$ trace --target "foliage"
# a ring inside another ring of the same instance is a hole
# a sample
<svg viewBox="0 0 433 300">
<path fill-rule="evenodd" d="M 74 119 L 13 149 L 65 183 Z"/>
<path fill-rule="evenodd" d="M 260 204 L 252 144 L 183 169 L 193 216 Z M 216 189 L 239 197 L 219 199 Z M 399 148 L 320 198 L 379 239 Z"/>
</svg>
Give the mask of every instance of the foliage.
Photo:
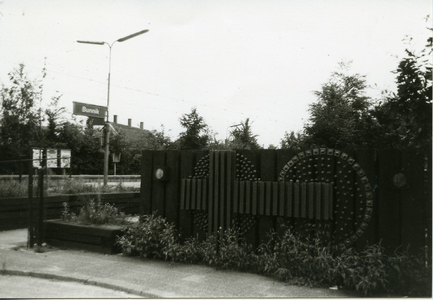
<svg viewBox="0 0 433 300">
<path fill-rule="evenodd" d="M 177 236 L 175 232 L 174 225 L 169 223 L 155 212 L 151 215 L 145 215 L 140 217 L 139 222 L 131 225 L 127 227 L 117 241 L 117 244 L 121 245 L 122 252 L 128 255 L 137 255 L 142 257 L 155 258 L 169 258 L 174 257 L 174 253 L 172 253 L 177 243 Z"/>
<path fill-rule="evenodd" d="M 50 181 L 45 193 L 47 196 L 54 195 L 72 194 L 95 193 L 108 193 L 131 192 L 138 192 L 140 188 L 132 187 L 124 187 L 120 181 L 117 185 L 110 185 L 104 186 L 101 184 L 96 185 L 92 184 L 86 184 L 82 178 L 70 178 L 66 176 L 60 182 Z M 28 180 L 24 179 L 20 182 L 14 178 L 10 180 L 0 180 L 0 198 L 5 197 L 25 197 L 28 193 Z M 37 180 L 33 180 L 33 192 L 34 196 L 37 195 L 37 190 L 38 184 Z"/>
<path fill-rule="evenodd" d="M 395 73 L 396 75 L 397 93 L 388 94 L 384 100 L 375 107 L 375 114 L 381 125 L 382 144 L 390 147 L 403 149 L 408 148 L 416 148 L 422 153 L 431 148 L 432 140 L 432 130 L 431 126 L 432 116 L 432 65 L 431 61 L 432 45 L 432 38 L 430 37 L 425 48 L 418 55 L 413 51 L 406 49 L 406 57 L 402 58 Z"/>
<path fill-rule="evenodd" d="M 99 193 L 96 198 L 96 199 L 91 196 L 87 195 L 81 195 L 77 198 L 82 202 L 82 206 L 78 215 L 76 215 L 70 212 L 68 205 L 65 201 L 64 205 L 64 209 L 62 213 L 62 220 L 70 222 L 82 224 L 103 225 L 109 224 L 113 225 L 126 224 L 127 222 L 127 217 L 124 213 L 119 211 L 116 207 L 108 203 L 104 203 L 101 199 L 101 195 Z"/>
<path fill-rule="evenodd" d="M 186 131 L 179 134 L 180 149 L 185 150 L 195 150 L 204 149 L 208 145 L 210 138 L 208 130 L 208 126 L 204 121 L 203 117 L 199 116 L 196 108 L 192 108 L 191 114 L 183 114 L 180 119 L 180 123 L 182 127 L 186 129 Z"/>
<path fill-rule="evenodd" d="M 159 131 L 155 129 L 151 131 L 152 137 L 148 139 L 148 144 L 147 149 L 150 150 L 168 150 L 172 148 L 172 142 L 170 136 L 166 135 L 164 125 L 161 125 L 161 129 Z"/>
<path fill-rule="evenodd" d="M 40 111 L 36 110 L 35 105 L 41 100 L 42 90 L 42 86 L 40 82 L 30 79 L 26 73 L 23 64 L 20 64 L 18 68 L 13 69 L 9 74 L 10 87 L 3 85 L 0 94 L 1 109 L 0 130 L 0 153 L 3 160 L 7 159 L 12 160 L 29 153 L 32 142 L 42 138 L 37 126 L 40 121 Z M 8 165 L 1 165 L 2 169 Z"/>
<path fill-rule="evenodd" d="M 45 114 L 47 117 L 48 126 L 46 134 L 46 139 L 52 143 L 56 143 L 60 142 L 59 137 L 60 129 L 64 122 L 60 122 L 61 120 L 61 115 L 66 111 L 64 107 L 58 107 L 58 103 L 61 97 L 61 95 L 52 98 L 49 108 L 45 109 Z M 63 145 L 55 145 L 52 144 L 47 146 L 61 147 Z"/>
<path fill-rule="evenodd" d="M 359 74 L 348 74 L 349 66 L 345 64 L 340 63 L 341 70 L 333 73 L 329 81 L 322 85 L 321 91 L 316 91 L 315 94 L 319 101 L 310 105 L 310 117 L 309 121 L 304 128 L 306 137 L 305 141 L 308 146 L 322 147 L 325 146 L 333 148 L 346 149 L 352 149 L 363 147 L 374 146 L 375 135 L 377 124 L 370 112 L 371 102 L 370 98 L 366 96 L 366 91 L 367 85 L 365 77 Z"/>
<path fill-rule="evenodd" d="M 280 148 L 283 149 L 297 151 L 301 151 L 306 147 L 304 144 L 305 137 L 302 133 L 298 132 L 296 133 L 293 131 L 290 132 L 290 134 L 286 131 L 282 140 L 281 138 L 280 144 Z"/>
<path fill-rule="evenodd" d="M 403 252 L 396 252 L 392 255 L 386 254 L 383 247 L 379 244 L 368 246 L 362 251 L 358 252 L 352 248 L 340 247 L 332 248 L 323 246 L 320 236 L 313 237 L 308 240 L 303 239 L 287 229 L 282 236 L 271 233 L 267 243 L 262 243 L 256 251 L 252 251 L 252 246 L 246 243 L 239 233 L 239 229 L 233 228 L 210 235 L 201 241 L 197 238 L 189 238 L 184 243 L 180 243 L 173 224 L 169 224 L 164 218 L 154 215 L 143 216 L 139 224 L 129 226 L 125 231 L 125 235 L 118 240 L 125 254 L 169 259 L 178 262 L 197 263 L 209 265 L 218 269 L 239 270 L 257 273 L 278 278 L 293 284 L 321 287 L 338 286 L 342 288 L 354 290 L 365 296 L 401 295 L 412 296 L 431 296 L 431 266 L 426 267 L 422 258 Z"/>
<path fill-rule="evenodd" d="M 22 182 L 20 182 L 11 178 L 10 180 L 1 180 L 0 183 L 0 198 L 13 197 L 24 197 L 28 195 L 28 180 L 22 180 Z M 35 191 L 36 184 L 35 182 L 34 185 L 34 189 Z"/>
<path fill-rule="evenodd" d="M 258 135 L 253 135 L 250 120 L 248 117 L 246 120 L 241 122 L 239 127 L 235 127 L 231 132 L 230 135 L 233 136 L 233 140 L 229 141 L 229 147 L 232 149 L 243 149 L 254 150 L 261 149 L 260 145 L 258 144 L 257 139 Z"/>
</svg>

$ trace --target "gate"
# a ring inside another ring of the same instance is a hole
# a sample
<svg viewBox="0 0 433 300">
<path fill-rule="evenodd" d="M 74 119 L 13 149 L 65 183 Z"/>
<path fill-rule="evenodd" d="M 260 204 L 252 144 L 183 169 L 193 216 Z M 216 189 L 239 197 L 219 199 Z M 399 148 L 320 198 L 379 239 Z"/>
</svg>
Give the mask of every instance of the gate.
<svg viewBox="0 0 433 300">
<path fill-rule="evenodd" d="M 426 171 L 424 158 L 411 153 L 402 153 L 395 151 L 358 150 L 350 153 L 335 149 L 319 148 L 298 152 L 280 150 L 240 151 L 144 151 L 142 167 L 141 213 L 148 214 L 155 211 L 176 224 L 184 237 L 195 235 L 203 236 L 235 225 L 239 227 L 249 242 L 256 245 L 266 240 L 266 234 L 272 229 L 280 233 L 287 227 L 305 236 L 320 234 L 326 243 L 362 246 L 382 240 L 383 246 L 392 247 L 409 244 L 415 250 L 431 243 L 431 181 Z"/>
</svg>

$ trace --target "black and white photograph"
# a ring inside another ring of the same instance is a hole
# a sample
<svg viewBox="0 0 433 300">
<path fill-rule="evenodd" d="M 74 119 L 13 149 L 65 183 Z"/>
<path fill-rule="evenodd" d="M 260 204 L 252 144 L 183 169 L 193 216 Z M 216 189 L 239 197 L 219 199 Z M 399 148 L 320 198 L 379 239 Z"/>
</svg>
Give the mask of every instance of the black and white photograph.
<svg viewBox="0 0 433 300">
<path fill-rule="evenodd" d="M 143 298 L 208 299 L 432 298 L 432 129 L 433 3 L 429 0 L 121 0 L 0 0 L 0 299 Z"/>
</svg>

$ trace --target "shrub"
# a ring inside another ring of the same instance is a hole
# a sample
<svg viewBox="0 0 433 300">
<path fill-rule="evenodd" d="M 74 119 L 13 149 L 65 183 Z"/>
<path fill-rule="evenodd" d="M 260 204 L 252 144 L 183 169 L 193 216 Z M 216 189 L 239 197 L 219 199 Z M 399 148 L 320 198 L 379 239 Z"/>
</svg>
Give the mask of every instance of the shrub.
<svg viewBox="0 0 433 300">
<path fill-rule="evenodd" d="M 250 270 L 251 264 L 252 245 L 247 244 L 244 238 L 240 237 L 240 229 L 233 227 L 235 228 L 230 228 L 224 231 L 219 231 L 215 234 L 207 238 L 204 243 L 207 245 L 205 255 L 204 261 L 210 266 L 214 266 L 218 269 L 243 270 Z M 212 246 L 213 250 L 209 251 Z"/>
<path fill-rule="evenodd" d="M 173 224 L 168 223 L 165 219 L 158 215 L 157 216 L 155 211 L 152 215 L 145 215 L 140 217 L 139 222 L 131 225 L 125 228 L 122 236 L 116 241 L 122 247 L 122 252 L 128 255 L 138 255 L 142 257 L 155 258 L 163 258 L 167 259 L 175 257 L 176 253 L 176 246 L 178 245 L 177 236 Z"/>
<path fill-rule="evenodd" d="M 423 258 L 411 255 L 406 252 L 396 252 L 391 255 L 386 254 L 383 247 L 379 244 L 368 246 L 362 251 L 358 253 L 354 248 L 338 247 L 333 248 L 325 247 L 319 236 L 304 239 L 287 229 L 282 236 L 278 236 L 275 232 L 271 232 L 267 243 L 262 243 L 256 251 L 252 251 L 252 246 L 246 243 L 236 227 L 207 236 L 202 242 L 197 238 L 188 238 L 181 245 L 173 225 L 155 214 L 141 217 L 138 224 L 128 226 L 125 230 L 125 234 L 117 240 L 125 254 L 168 259 L 179 262 L 194 263 L 202 263 L 220 269 L 239 270 L 252 272 L 274 277 L 293 284 L 321 287 L 338 286 L 343 288 L 355 290 L 365 296 L 396 295 L 431 297 L 431 266 L 425 267 Z"/>
<path fill-rule="evenodd" d="M 95 199 L 88 195 L 80 195 L 78 199 L 82 202 L 82 206 L 78 215 L 73 214 L 69 211 L 69 207 L 67 203 L 63 203 L 64 209 L 62 213 L 62 220 L 69 222 L 84 224 L 102 225 L 109 224 L 115 225 L 127 224 L 127 217 L 123 212 L 119 212 L 119 210 L 111 204 L 102 202 L 100 193 Z"/>
</svg>

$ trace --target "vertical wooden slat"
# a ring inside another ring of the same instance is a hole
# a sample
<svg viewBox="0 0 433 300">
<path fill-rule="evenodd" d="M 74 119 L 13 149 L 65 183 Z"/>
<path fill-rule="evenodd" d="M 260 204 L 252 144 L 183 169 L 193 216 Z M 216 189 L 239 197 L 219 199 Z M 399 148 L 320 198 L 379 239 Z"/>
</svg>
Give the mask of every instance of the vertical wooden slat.
<svg viewBox="0 0 433 300">
<path fill-rule="evenodd" d="M 295 218 L 298 218 L 300 215 L 300 186 L 299 182 L 295 182 L 297 183 L 293 183 L 294 193 L 294 214 L 293 214 Z"/>
<path fill-rule="evenodd" d="M 273 200 L 272 211 L 272 215 L 277 216 L 278 214 L 278 202 L 279 198 L 278 189 L 278 182 L 272 182 L 272 187 L 273 191 L 272 196 Z"/>
<path fill-rule="evenodd" d="M 322 210 L 321 189 L 321 184 L 320 182 L 316 182 L 315 184 L 314 182 L 315 188 L 315 196 L 316 200 L 315 204 L 316 212 L 316 219 L 319 220 L 321 219 Z"/>
<path fill-rule="evenodd" d="M 423 217 L 424 201 L 432 201 L 432 199 L 426 199 L 426 195 L 424 192 L 424 156 L 411 151 L 402 152 L 402 165 L 403 173 L 407 181 L 406 185 L 401 188 L 401 194 L 402 198 L 401 205 L 401 219 L 402 231 L 401 236 L 403 246 L 410 246 L 409 250 L 414 253 L 418 252 L 425 244 L 425 229 L 423 225 Z"/>
<path fill-rule="evenodd" d="M 191 199 L 190 208 L 194 210 L 196 208 L 197 194 L 197 179 L 192 179 L 191 182 Z"/>
<path fill-rule="evenodd" d="M 165 212 L 167 221 L 179 225 L 179 218 L 180 202 L 179 191 L 181 190 L 180 161 L 180 152 L 172 150 L 167 152 L 166 161 L 167 166 L 170 168 L 170 180 L 165 183 L 166 195 L 165 194 L 166 202 Z"/>
<path fill-rule="evenodd" d="M 225 229 L 225 220 L 226 214 L 225 216 L 226 200 L 226 181 L 225 183 L 226 175 L 226 160 L 227 152 L 225 151 L 221 151 L 220 153 L 219 151 L 220 158 L 220 162 L 219 166 L 220 172 L 220 181 L 219 179 L 220 185 L 219 214 L 219 226 L 223 229 Z"/>
<path fill-rule="evenodd" d="M 400 233 L 401 235 L 401 226 L 400 211 L 401 207 L 400 190 L 395 188 L 393 184 L 393 176 L 401 171 L 400 151 L 392 150 L 381 150 L 379 158 L 379 238 L 382 239 L 382 245 L 386 248 L 391 249 L 397 247 L 401 244 Z"/>
<path fill-rule="evenodd" d="M 292 217 L 293 213 L 293 182 L 287 182 L 286 184 L 285 182 L 286 191 L 285 193 L 286 197 L 286 201 L 285 208 L 286 208 L 285 212 L 285 216 L 288 217 Z"/>
<path fill-rule="evenodd" d="M 187 210 L 191 209 L 191 203 L 192 193 L 191 189 L 192 181 L 191 179 L 187 179 L 186 182 L 186 192 L 185 199 L 186 197 L 185 205 L 185 209 Z"/>
<path fill-rule="evenodd" d="M 324 220 L 329 220 L 329 185 L 325 183 L 322 183 L 322 191 L 323 209 L 323 216 Z"/>
<path fill-rule="evenodd" d="M 258 196 L 258 182 L 256 181 L 252 183 L 252 214 L 255 215 L 257 214 L 257 208 L 258 200 L 257 202 Z"/>
<path fill-rule="evenodd" d="M 202 183 L 203 187 L 202 192 L 203 197 L 202 206 L 202 210 L 206 210 L 207 209 L 208 197 L 208 188 L 207 190 L 208 184 L 208 180 L 203 180 Z"/>
<path fill-rule="evenodd" d="M 277 154 L 276 150 L 260 150 L 260 179 L 265 182 L 266 189 L 265 192 L 265 216 L 259 216 L 258 231 L 259 241 L 266 242 L 269 238 L 269 232 L 276 229 L 276 217 L 271 217 L 272 209 L 272 184 L 270 183 L 277 181 Z"/>
<path fill-rule="evenodd" d="M 246 214 L 250 214 L 251 212 L 251 181 L 246 181 L 245 186 L 245 212 Z"/>
<path fill-rule="evenodd" d="M 180 178 L 187 178 L 192 175 L 194 171 L 195 161 L 195 153 L 191 151 L 180 151 L 180 166 L 179 168 Z M 193 234 L 193 216 L 190 210 L 183 209 L 179 211 L 179 231 L 182 237 L 183 238 L 187 238 Z M 187 197 L 185 188 L 185 209 L 186 207 L 186 199 Z M 187 181 L 185 187 L 186 189 L 188 185 Z"/>
<path fill-rule="evenodd" d="M 308 186 L 308 212 L 309 210 L 308 216 L 310 219 L 314 219 L 314 183 L 309 183 Z"/>
<path fill-rule="evenodd" d="M 227 187 L 226 194 L 226 228 L 230 228 L 232 222 L 233 200 L 233 187 L 235 176 L 235 152 L 231 151 L 227 153 L 227 170 L 226 183 Z"/>
<path fill-rule="evenodd" d="M 265 213 L 265 182 L 260 181 L 259 183 L 258 181 L 259 191 L 259 215 L 264 215 Z"/>
<path fill-rule="evenodd" d="M 306 182 L 302 182 L 301 185 L 301 216 L 302 218 L 306 218 L 307 216 L 307 184 Z"/>
<path fill-rule="evenodd" d="M 181 190 L 181 203 L 180 207 L 181 209 L 185 209 L 186 207 L 186 193 L 187 179 L 182 179 Z"/>
<path fill-rule="evenodd" d="M 213 223 L 214 231 L 218 231 L 219 229 L 219 212 L 220 196 L 219 198 L 220 192 L 219 188 L 220 172 L 220 167 L 219 169 L 220 161 L 220 157 L 219 152 L 215 152 L 214 155 L 215 164 L 214 165 L 214 212 Z"/>
<path fill-rule="evenodd" d="M 288 178 L 290 177 L 286 175 L 292 174 L 288 170 L 287 164 L 290 160 L 296 153 L 295 151 L 291 150 L 280 149 L 276 151 L 277 155 L 276 173 L 277 177 L 274 181 L 279 181 L 280 185 L 279 191 L 278 216 L 282 217 L 286 215 L 287 209 L 287 196 L 286 194 L 287 190 L 285 182 L 289 182 L 294 177 Z M 285 219 L 284 222 L 279 222 L 279 219 L 276 219 L 275 226 L 276 226 L 275 230 L 278 235 L 281 236 L 284 234 L 287 228 L 286 226 L 290 226 L 294 224 L 292 219 Z"/>
<path fill-rule="evenodd" d="M 284 216 L 285 206 L 285 182 L 283 181 L 281 181 L 277 184 L 279 184 L 279 204 L 278 215 L 280 216 Z"/>
<path fill-rule="evenodd" d="M 152 186 L 153 182 L 152 178 L 153 172 L 153 151 L 147 150 L 143 151 L 142 150 L 141 172 L 141 176 L 140 199 L 140 215 L 148 214 L 152 214 Z"/>
<path fill-rule="evenodd" d="M 271 211 L 272 195 L 272 182 L 268 181 L 266 183 L 266 197 L 265 202 L 266 206 L 266 210 L 265 212 L 266 216 L 270 216 L 271 215 Z"/>
<path fill-rule="evenodd" d="M 153 211 L 157 211 L 157 214 L 165 217 L 166 196 L 165 195 L 165 182 L 153 180 L 156 175 L 152 174 L 153 185 L 152 194 L 152 207 Z M 161 166 L 165 166 L 166 162 L 166 151 L 154 151 L 154 165 L 152 173 L 154 173 L 156 167 Z"/>
<path fill-rule="evenodd" d="M 245 181 L 240 181 L 239 190 L 239 213 L 245 213 Z"/>
<path fill-rule="evenodd" d="M 240 187 L 240 183 L 239 181 L 235 181 L 234 184 L 234 189 L 233 206 L 233 213 L 235 213 L 235 214 L 239 212 L 239 207 Z"/>
<path fill-rule="evenodd" d="M 205 181 L 201 179 L 197 179 L 197 194 L 196 207 L 194 207 L 198 210 L 201 210 L 201 205 L 203 197 L 202 194 L 202 182 Z"/>
<path fill-rule="evenodd" d="M 209 175 L 208 196 L 209 194 L 208 201 L 208 234 L 212 234 L 214 231 L 214 224 L 213 220 L 214 212 L 213 213 L 214 207 L 214 177 L 215 161 L 214 163 L 215 156 L 213 151 L 211 151 L 209 155 L 210 155 L 209 164 Z"/>
</svg>

